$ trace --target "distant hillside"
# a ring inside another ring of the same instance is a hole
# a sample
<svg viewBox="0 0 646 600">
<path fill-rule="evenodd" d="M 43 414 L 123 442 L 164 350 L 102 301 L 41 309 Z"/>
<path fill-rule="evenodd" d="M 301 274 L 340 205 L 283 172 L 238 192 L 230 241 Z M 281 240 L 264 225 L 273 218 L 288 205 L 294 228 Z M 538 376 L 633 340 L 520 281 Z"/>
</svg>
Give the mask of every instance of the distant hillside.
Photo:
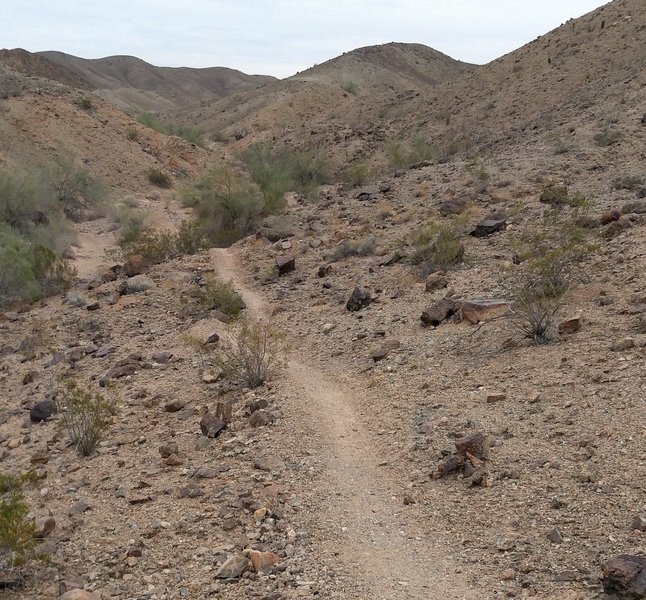
<svg viewBox="0 0 646 600">
<path fill-rule="evenodd" d="M 74 71 L 69 69 L 65 66 L 52 61 L 43 56 L 29 52 L 23 49 L 18 48 L 14 49 L 0 49 L 0 62 L 8 67 L 12 70 L 29 76 L 45 78 L 67 85 L 81 89 L 90 89 L 90 83 Z"/>
<path fill-rule="evenodd" d="M 89 84 L 93 90 L 107 101 L 121 109 L 131 112 L 139 112 L 143 110 L 163 111 L 197 105 L 202 102 L 222 98 L 239 91 L 254 88 L 275 81 L 273 77 L 258 75 L 248 75 L 236 70 L 222 67 L 217 67 L 198 69 L 182 67 L 178 68 L 154 66 L 140 59 L 129 56 L 113 56 L 97 59 L 84 59 L 60 52 L 48 51 L 37 54 L 67 69 Z"/>
<path fill-rule="evenodd" d="M 418 44 L 391 43 L 357 49 L 288 78 L 268 85 L 258 90 L 245 91 L 182 113 L 181 118 L 197 125 L 217 136 L 226 137 L 249 133 L 270 132 L 286 127 L 295 130 L 319 123 L 330 125 L 360 123 L 364 119 L 363 108 L 374 108 L 387 99 L 402 93 L 414 93 L 456 78 L 477 67 L 453 59 L 428 47 Z"/>
</svg>

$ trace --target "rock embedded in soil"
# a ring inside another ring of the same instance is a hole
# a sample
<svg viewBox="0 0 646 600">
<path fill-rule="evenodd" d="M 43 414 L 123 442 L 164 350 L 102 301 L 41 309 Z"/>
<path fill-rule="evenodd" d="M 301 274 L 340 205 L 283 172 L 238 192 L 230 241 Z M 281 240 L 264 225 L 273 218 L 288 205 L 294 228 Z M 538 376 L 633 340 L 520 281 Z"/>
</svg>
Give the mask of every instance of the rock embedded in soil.
<svg viewBox="0 0 646 600">
<path fill-rule="evenodd" d="M 147 291 L 153 288 L 155 285 L 154 281 L 149 277 L 145 275 L 137 275 L 126 280 L 122 285 L 120 289 L 122 294 L 126 295 L 139 293 Z"/>
<path fill-rule="evenodd" d="M 619 599 L 624 600 L 637 600 L 646 598 L 646 556 L 621 555 L 606 562 L 603 566 L 603 582 L 604 590 L 609 594 L 616 594 Z"/>
<path fill-rule="evenodd" d="M 278 270 L 279 277 L 295 270 L 295 257 L 291 255 L 286 255 L 284 256 L 280 256 L 275 259 L 275 263 Z"/>
<path fill-rule="evenodd" d="M 455 446 L 461 456 L 466 458 L 470 455 L 480 460 L 487 460 L 489 456 L 489 451 L 490 443 L 488 438 L 481 432 L 477 432 L 463 437 L 455 441 Z"/>
<path fill-rule="evenodd" d="M 558 330 L 560 334 L 565 334 L 569 335 L 578 332 L 581 328 L 581 318 L 580 314 L 575 316 L 567 319 L 559 323 Z"/>
<path fill-rule="evenodd" d="M 425 283 L 425 290 L 428 292 L 433 292 L 448 287 L 449 283 L 449 280 L 444 271 L 437 271 L 439 272 L 432 273 L 427 279 Z"/>
<path fill-rule="evenodd" d="M 38 402 L 34 405 L 30 411 L 30 420 L 35 423 L 46 420 L 52 416 L 55 412 L 55 401 L 51 399 L 46 399 Z"/>
<path fill-rule="evenodd" d="M 59 596 L 58 600 L 101 600 L 100 594 L 79 589 L 74 589 L 66 592 L 63 595 Z"/>
<path fill-rule="evenodd" d="M 235 579 L 240 577 L 249 567 L 249 561 L 246 556 L 239 554 L 241 555 L 235 555 L 228 559 L 218 570 L 215 574 L 215 578 L 220 579 Z"/>
<path fill-rule="evenodd" d="M 631 337 L 627 337 L 614 341 L 610 350 L 617 352 L 624 352 L 633 349 L 635 346 L 635 339 Z"/>
<path fill-rule="evenodd" d="M 364 308 L 368 307 L 372 301 L 372 296 L 369 290 L 361 286 L 356 286 L 346 304 L 347 311 L 356 312 Z"/>
<path fill-rule="evenodd" d="M 147 270 L 148 266 L 148 262 L 143 255 L 135 255 L 126 261 L 123 266 L 123 273 L 128 277 L 132 277 L 143 274 Z"/>
<path fill-rule="evenodd" d="M 35 524 L 36 530 L 35 537 L 41 539 L 47 537 L 56 527 L 56 521 L 54 517 L 49 516 L 36 519 Z"/>
<path fill-rule="evenodd" d="M 253 569 L 255 573 L 269 573 L 273 571 L 274 566 L 279 561 L 279 557 L 275 554 L 271 552 L 263 552 L 252 550 L 246 550 L 242 553 L 249 558 L 252 564 Z"/>
<path fill-rule="evenodd" d="M 646 513 L 642 514 L 639 514 L 635 516 L 631 523 L 630 529 L 640 531 L 646 531 Z"/>
<path fill-rule="evenodd" d="M 511 302 L 507 300 L 495 299 L 477 299 L 471 300 L 463 301 L 460 306 L 461 315 L 464 320 L 474 324 L 487 321 L 504 316 L 511 312 Z"/>
<path fill-rule="evenodd" d="M 209 438 L 215 438 L 224 430 L 226 426 L 225 422 L 220 419 L 215 415 L 207 412 L 201 417 L 200 426 L 203 435 Z"/>
<path fill-rule="evenodd" d="M 486 237 L 495 233 L 505 230 L 507 227 L 507 220 L 498 220 L 488 219 L 490 220 L 485 220 L 478 223 L 475 228 L 470 234 L 471 235 L 478 238 Z"/>
<path fill-rule="evenodd" d="M 423 311 L 420 317 L 421 322 L 425 325 L 438 326 L 444 321 L 448 319 L 457 313 L 459 309 L 459 306 L 457 302 L 451 298 L 444 298 Z"/>
</svg>

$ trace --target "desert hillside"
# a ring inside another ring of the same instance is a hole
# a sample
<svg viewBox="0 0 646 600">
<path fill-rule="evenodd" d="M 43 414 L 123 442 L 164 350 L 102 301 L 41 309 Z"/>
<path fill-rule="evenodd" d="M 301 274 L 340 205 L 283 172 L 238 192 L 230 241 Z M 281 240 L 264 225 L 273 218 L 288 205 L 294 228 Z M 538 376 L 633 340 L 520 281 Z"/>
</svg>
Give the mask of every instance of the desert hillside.
<svg viewBox="0 0 646 600">
<path fill-rule="evenodd" d="M 97 95 L 121 109 L 133 113 L 149 110 L 156 111 L 164 111 L 191 106 L 227 96 L 235 92 L 247 89 L 254 89 L 276 80 L 272 77 L 259 75 L 248 75 L 236 70 L 223 67 L 216 67 L 199 69 L 187 68 L 157 67 L 133 56 L 113 56 L 97 59 L 85 59 L 59 52 L 50 51 L 37 54 L 75 74 L 90 85 Z"/>
<path fill-rule="evenodd" d="M 29 55 L 13 52 L 0 67 L 0 586 L 7 599 L 118 600 L 222 599 L 455 600 L 643 600 L 646 596 L 646 107 L 645 103 L 646 5 L 636 0 L 616 0 L 482 67 L 461 63 L 419 44 L 391 44 L 357 49 L 281 81 L 268 81 L 186 110 L 169 95 L 165 119 L 207 133 L 203 146 L 146 127 L 115 107 Z M 114 58 L 99 65 L 104 89 L 162 95 L 144 62 Z M 94 87 L 88 60 L 77 74 Z"/>
</svg>

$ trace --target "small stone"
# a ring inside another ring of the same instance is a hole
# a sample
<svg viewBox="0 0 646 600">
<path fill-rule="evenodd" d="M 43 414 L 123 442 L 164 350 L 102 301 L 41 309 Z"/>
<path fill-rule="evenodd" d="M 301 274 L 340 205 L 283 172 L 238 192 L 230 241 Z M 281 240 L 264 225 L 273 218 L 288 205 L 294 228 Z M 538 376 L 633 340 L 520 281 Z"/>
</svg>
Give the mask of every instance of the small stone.
<svg viewBox="0 0 646 600">
<path fill-rule="evenodd" d="M 170 442 L 159 447 L 159 452 L 162 458 L 167 458 L 174 454 L 179 454 L 178 444 L 174 442 Z"/>
<path fill-rule="evenodd" d="M 146 271 L 148 267 L 148 261 L 141 255 L 135 255 L 125 262 L 123 266 L 123 273 L 128 277 L 132 277 L 140 275 Z"/>
<path fill-rule="evenodd" d="M 227 425 L 215 415 L 207 412 L 203 416 L 200 422 L 200 427 L 203 435 L 209 438 L 216 438 Z"/>
<path fill-rule="evenodd" d="M 331 323 L 327 323 L 323 325 L 322 330 L 323 333 L 326 334 L 330 333 L 336 326 L 335 324 Z"/>
<path fill-rule="evenodd" d="M 31 370 L 27 372 L 23 378 L 22 383 L 24 385 L 28 385 L 34 382 L 37 377 L 37 372 L 33 370 Z"/>
<path fill-rule="evenodd" d="M 75 515 L 79 515 L 91 509 L 91 507 L 88 503 L 83 500 L 80 500 L 72 505 L 69 510 L 69 515 L 71 516 Z"/>
<path fill-rule="evenodd" d="M 367 307 L 372 301 L 372 295 L 368 290 L 358 285 L 353 291 L 346 304 L 347 311 L 355 312 Z"/>
<path fill-rule="evenodd" d="M 98 301 L 94 301 L 94 302 L 88 304 L 86 308 L 86 310 L 91 312 L 96 311 L 100 309 L 100 304 Z"/>
<path fill-rule="evenodd" d="M 470 234 L 471 235 L 478 238 L 486 237 L 495 233 L 505 230 L 507 227 L 507 220 L 496 220 L 490 219 L 488 220 L 484 220 L 477 224 L 475 228 Z"/>
<path fill-rule="evenodd" d="M 506 400 L 507 397 L 505 393 L 491 393 L 487 395 L 486 399 L 487 403 L 495 403 L 500 402 Z"/>
<path fill-rule="evenodd" d="M 210 334 L 205 341 L 206 344 L 213 344 L 217 343 L 220 339 L 220 338 L 219 334 L 214 332 L 215 333 Z"/>
<path fill-rule="evenodd" d="M 164 406 L 165 411 L 172 413 L 178 412 L 185 407 L 185 402 L 178 399 L 167 402 Z"/>
<path fill-rule="evenodd" d="M 202 375 L 202 381 L 207 384 L 211 384 L 215 383 L 220 380 L 221 376 L 221 372 L 207 371 Z"/>
<path fill-rule="evenodd" d="M 242 553 L 248 557 L 251 561 L 254 572 L 259 573 L 269 573 L 273 571 L 275 564 L 279 561 L 279 557 L 275 554 L 271 552 L 261 552 L 253 550 L 246 550 Z"/>
<path fill-rule="evenodd" d="M 448 319 L 457 313 L 459 309 L 458 305 L 452 298 L 444 298 L 423 311 L 420 317 L 422 324 L 429 325 L 437 327 L 444 321 Z"/>
<path fill-rule="evenodd" d="M 56 527 L 56 520 L 50 516 L 36 519 L 35 523 L 36 531 L 36 537 L 40 539 L 47 537 Z"/>
<path fill-rule="evenodd" d="M 473 300 L 463 301 L 459 307 L 462 318 L 466 321 L 474 324 L 491 320 L 501 317 L 510 313 L 512 304 L 509 300 L 493 299 L 475 299 Z"/>
<path fill-rule="evenodd" d="M 204 479 L 212 479 L 218 477 L 219 472 L 215 469 L 209 467 L 203 466 L 196 469 L 193 474 L 193 478 Z"/>
<path fill-rule="evenodd" d="M 548 532 L 547 537 L 551 542 L 555 544 L 559 544 L 563 542 L 564 540 L 562 533 L 556 528 L 554 528 Z"/>
<path fill-rule="evenodd" d="M 577 332 L 581 329 L 581 317 L 582 316 L 578 315 L 567 319 L 563 321 L 559 324 L 558 329 L 560 334 L 565 334 L 570 335 Z"/>
<path fill-rule="evenodd" d="M 634 517 L 630 527 L 631 530 L 646 531 L 646 514 L 639 514 Z"/>
<path fill-rule="evenodd" d="M 166 458 L 164 462 L 165 465 L 173 467 L 174 466 L 181 466 L 184 462 L 180 457 L 175 454 L 172 454 Z"/>
<path fill-rule="evenodd" d="M 59 596 L 58 600 L 100 600 L 100 596 L 96 593 L 80 589 L 74 589 L 64 593 L 63 595 Z"/>
<path fill-rule="evenodd" d="M 215 574 L 215 577 L 219 579 L 235 579 L 240 577 L 249 567 L 249 561 L 245 555 L 235 555 L 228 559 L 218 570 Z"/>
<path fill-rule="evenodd" d="M 128 279 L 122 284 L 121 291 L 124 294 L 135 294 L 147 291 L 153 288 L 155 285 L 154 281 L 149 277 L 145 275 L 137 275 Z"/>
<path fill-rule="evenodd" d="M 152 359 L 155 363 L 162 364 L 168 364 L 174 355 L 168 351 L 162 351 L 152 355 Z"/>
<path fill-rule="evenodd" d="M 279 276 L 281 276 L 295 270 L 295 257 L 290 255 L 286 255 L 284 256 L 280 256 L 275 259 L 275 263 L 278 270 Z"/>
<path fill-rule="evenodd" d="M 611 350 L 617 352 L 622 352 L 627 351 L 635 347 L 635 339 L 631 337 L 626 337 L 621 339 L 614 342 L 611 347 Z"/>
<path fill-rule="evenodd" d="M 490 444 L 488 439 L 483 433 L 478 432 L 466 436 L 455 441 L 455 445 L 460 455 L 466 458 L 470 455 L 480 460 L 486 460 L 489 455 L 489 448 Z"/>
<path fill-rule="evenodd" d="M 430 275 L 427 279 L 425 284 L 425 288 L 427 292 L 432 292 L 448 287 L 449 283 L 449 280 L 444 271 L 439 271 Z"/>
<path fill-rule="evenodd" d="M 274 420 L 274 416 L 264 410 L 257 410 L 250 416 L 249 422 L 250 426 L 254 428 L 270 425 Z"/>
</svg>

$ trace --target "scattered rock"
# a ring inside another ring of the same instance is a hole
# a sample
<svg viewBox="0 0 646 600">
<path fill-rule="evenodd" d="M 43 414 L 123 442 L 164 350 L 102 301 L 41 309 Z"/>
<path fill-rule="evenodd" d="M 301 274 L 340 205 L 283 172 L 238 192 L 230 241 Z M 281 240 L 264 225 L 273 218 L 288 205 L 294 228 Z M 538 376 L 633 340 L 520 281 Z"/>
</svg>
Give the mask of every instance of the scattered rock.
<svg viewBox="0 0 646 600">
<path fill-rule="evenodd" d="M 459 307 L 455 300 L 451 298 L 444 298 L 423 311 L 420 317 L 421 320 L 424 325 L 439 326 L 444 321 L 448 319 L 457 313 L 459 309 Z"/>
<path fill-rule="evenodd" d="M 33 422 L 38 422 L 46 420 L 52 416 L 56 411 L 56 405 L 54 399 L 46 399 L 38 402 L 34 405 L 30 411 L 30 420 Z"/>
<path fill-rule="evenodd" d="M 59 596 L 58 600 L 100 600 L 100 596 L 96 593 L 80 589 L 75 589 L 65 592 L 63 595 Z"/>
<path fill-rule="evenodd" d="M 507 227 L 507 221 L 503 219 L 503 220 L 491 220 L 484 220 L 477 224 L 475 228 L 470 234 L 471 235 L 478 238 L 486 237 L 495 233 L 505 230 Z"/>
<path fill-rule="evenodd" d="M 123 273 L 128 277 L 134 277 L 143 274 L 147 270 L 148 266 L 148 261 L 141 255 L 135 255 L 125 262 L 123 266 Z"/>
<path fill-rule="evenodd" d="M 86 306 L 87 302 L 87 298 L 79 292 L 75 290 L 71 290 L 66 293 L 65 299 L 65 303 L 78 308 L 82 308 Z"/>
<path fill-rule="evenodd" d="M 275 263 L 278 270 L 279 277 L 295 270 L 295 257 L 291 255 L 286 255 L 284 256 L 280 256 L 275 259 Z"/>
<path fill-rule="evenodd" d="M 162 364 L 168 364 L 171 360 L 173 356 L 172 352 L 166 351 L 158 352 L 152 355 L 152 359 L 155 363 Z"/>
<path fill-rule="evenodd" d="M 164 405 L 164 411 L 172 413 L 178 412 L 185 407 L 185 402 L 179 399 L 175 399 L 168 402 Z"/>
<path fill-rule="evenodd" d="M 466 198 L 454 198 L 443 201 L 438 207 L 438 211 L 444 216 L 454 215 L 458 215 L 465 211 L 467 202 Z"/>
<path fill-rule="evenodd" d="M 455 441 L 455 446 L 459 453 L 461 455 L 465 458 L 474 457 L 480 460 L 487 460 L 489 453 L 490 442 L 484 434 L 480 432 L 477 432 L 461 438 Z"/>
<path fill-rule="evenodd" d="M 69 516 L 79 515 L 91 509 L 91 507 L 88 503 L 83 500 L 79 500 L 70 507 L 69 512 Z"/>
<path fill-rule="evenodd" d="M 35 523 L 36 531 L 35 536 L 40 539 L 47 537 L 56 527 L 56 521 L 54 517 L 49 516 L 36 519 Z"/>
<path fill-rule="evenodd" d="M 220 337 L 218 333 L 214 332 L 215 333 L 210 334 L 205 341 L 206 344 L 213 344 L 217 343 L 220 339 Z"/>
<path fill-rule="evenodd" d="M 177 455 L 179 454 L 178 444 L 175 442 L 169 442 L 159 447 L 159 453 L 162 458 L 167 458 L 174 454 Z"/>
<path fill-rule="evenodd" d="M 504 401 L 507 397 L 505 393 L 491 393 L 489 394 L 488 394 L 486 399 L 487 403 L 496 403 L 502 401 Z"/>
<path fill-rule="evenodd" d="M 386 358 L 390 353 L 392 351 L 399 348 L 401 344 L 398 340 L 389 340 L 379 349 L 372 353 L 371 358 L 376 362 L 380 361 Z"/>
<path fill-rule="evenodd" d="M 504 316 L 511 312 L 511 302 L 506 300 L 492 299 L 475 299 L 462 302 L 460 308 L 461 314 L 463 319 L 471 323 L 476 323 L 483 322 Z"/>
<path fill-rule="evenodd" d="M 548 532 L 547 537 L 550 541 L 551 542 L 555 544 L 559 544 L 563 542 L 564 538 L 561 532 L 556 527 Z"/>
<path fill-rule="evenodd" d="M 603 575 L 602 577 L 604 589 L 608 594 L 618 594 L 621 599 L 632 600 L 637 600 L 646 598 L 646 556 L 622 555 L 606 562 L 603 567 Z"/>
<path fill-rule="evenodd" d="M 617 352 L 624 352 L 633 349 L 635 346 L 635 339 L 631 337 L 625 337 L 614 342 L 611 347 L 611 350 Z"/>
<path fill-rule="evenodd" d="M 261 552 L 253 550 L 245 550 L 243 553 L 244 556 L 248 557 L 251 561 L 254 572 L 259 573 L 268 573 L 272 572 L 275 564 L 279 561 L 279 557 L 275 554 L 271 552 Z"/>
<path fill-rule="evenodd" d="M 449 283 L 449 280 L 444 271 L 437 271 L 428 277 L 425 284 L 425 288 L 427 292 L 433 292 L 448 287 Z"/>
<path fill-rule="evenodd" d="M 203 416 L 200 422 L 200 427 L 203 435 L 209 438 L 215 438 L 224 430 L 226 426 L 225 422 L 220 419 L 215 415 L 207 412 Z"/>
<path fill-rule="evenodd" d="M 219 579 L 235 579 L 240 577 L 249 567 L 249 561 L 246 556 L 239 554 L 240 555 L 235 555 L 227 560 L 218 570 L 215 574 L 215 577 Z"/>
<path fill-rule="evenodd" d="M 372 294 L 366 289 L 364 287 L 358 286 L 353 291 L 346 304 L 347 311 L 355 312 L 360 310 L 369 306 L 372 301 Z"/>
<path fill-rule="evenodd" d="M 273 423 L 274 419 L 273 415 L 264 410 L 256 410 L 251 416 L 249 420 L 250 426 L 255 428 L 268 425 Z"/>
<path fill-rule="evenodd" d="M 644 514 L 639 514 L 635 516 L 631 524 L 630 529 L 640 531 L 646 531 L 646 513 Z"/>
<path fill-rule="evenodd" d="M 560 334 L 567 334 L 569 335 L 578 332 L 581 328 L 581 317 L 582 316 L 578 315 L 567 319 L 559 323 L 558 329 Z"/>
</svg>

